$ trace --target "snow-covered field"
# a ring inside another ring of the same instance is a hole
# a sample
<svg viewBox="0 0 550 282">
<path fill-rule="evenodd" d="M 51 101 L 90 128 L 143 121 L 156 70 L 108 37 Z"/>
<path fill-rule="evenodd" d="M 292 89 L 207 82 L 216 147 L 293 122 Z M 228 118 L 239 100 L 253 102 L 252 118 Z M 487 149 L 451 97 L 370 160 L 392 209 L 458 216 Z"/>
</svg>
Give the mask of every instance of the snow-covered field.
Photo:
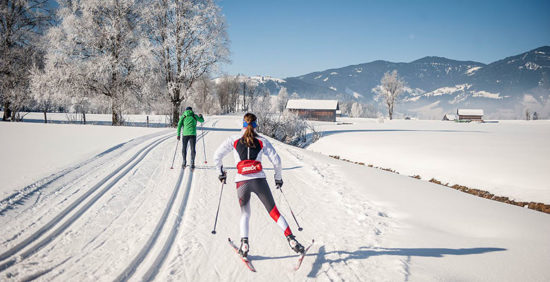
<svg viewBox="0 0 550 282">
<path fill-rule="evenodd" d="M 460 123 L 440 121 L 412 120 L 396 120 L 380 123 L 374 119 L 341 118 L 339 122 L 352 124 L 317 123 L 316 129 L 323 133 L 323 137 L 307 149 L 328 155 L 338 155 L 343 158 L 385 168 L 390 168 L 402 174 L 411 176 L 419 175 L 426 180 L 434 178 L 445 183 L 458 184 L 489 191 L 497 195 L 506 196 L 519 201 L 532 201 L 550 204 L 550 121 L 545 120 L 533 121 L 501 121 L 497 123 Z"/>
<path fill-rule="evenodd" d="M 291 270 L 297 256 L 289 248 L 280 229 L 271 219 L 257 198 L 253 196 L 250 240 L 252 261 L 258 273 L 249 272 L 227 243 L 227 236 L 238 239 L 239 208 L 234 184 L 229 183 L 224 187 L 216 236 L 211 233 L 221 187 L 210 159 L 217 146 L 227 137 L 239 131 L 240 117 L 206 117 L 204 136 L 200 135 L 197 145 L 199 167 L 193 171 L 180 169 L 181 157 L 177 155 L 175 169 L 170 169 L 175 144 L 174 131 L 149 131 L 109 144 L 85 157 L 75 155 L 75 150 L 65 151 L 74 141 L 67 137 L 78 129 L 63 124 L 55 135 L 48 136 L 54 146 L 43 146 L 33 157 L 50 154 L 68 159 L 65 172 L 47 181 L 37 181 L 32 193 L 23 190 L 24 197 L 0 203 L 0 280 L 110 281 L 114 280 L 201 281 L 442 281 L 550 281 L 550 271 L 547 266 L 550 259 L 550 215 L 477 197 L 408 177 L 333 159 L 319 153 L 273 142 L 283 161 L 284 192 L 304 230 L 299 232 L 279 191 L 273 190 L 276 203 L 300 241 L 317 240 L 298 272 Z M 20 135 L 10 147 L 0 146 L 1 155 L 17 148 L 24 158 L 32 159 L 23 151 L 25 135 Z M 113 134 L 110 127 L 88 126 L 100 132 L 90 138 L 100 143 L 102 139 Z M 269 184 L 273 185 L 273 169 L 266 163 Z M 14 173 L 2 175 L 2 181 L 20 177 Z M 228 156 L 224 161 L 228 169 L 234 164 Z M 229 179 L 233 179 L 234 169 L 229 169 Z M 28 124 L 18 123 L 12 126 L 22 128 Z M 29 173 L 31 180 L 42 176 Z M 114 147 L 115 143 L 126 141 L 123 145 Z"/>
</svg>

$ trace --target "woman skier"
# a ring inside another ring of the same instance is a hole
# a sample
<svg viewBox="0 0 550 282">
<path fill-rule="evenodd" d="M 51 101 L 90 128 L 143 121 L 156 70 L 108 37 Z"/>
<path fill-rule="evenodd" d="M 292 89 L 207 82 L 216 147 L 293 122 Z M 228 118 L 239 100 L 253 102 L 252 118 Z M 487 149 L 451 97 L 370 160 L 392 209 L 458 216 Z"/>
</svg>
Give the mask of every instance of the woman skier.
<svg viewBox="0 0 550 282">
<path fill-rule="evenodd" d="M 275 173 L 275 182 L 278 190 L 283 186 L 281 160 L 274 148 L 268 140 L 258 135 L 255 131 L 257 117 L 251 113 L 246 113 L 243 119 L 243 128 L 240 135 L 236 135 L 232 136 L 222 143 L 216 151 L 214 155 L 214 161 L 220 172 L 219 179 L 221 182 L 225 182 L 227 175 L 223 168 L 222 158 L 233 150 L 234 159 L 237 169 L 237 173 L 235 179 L 241 212 L 240 225 L 241 244 L 239 250 L 239 254 L 244 257 L 247 257 L 249 250 L 249 243 L 248 238 L 250 214 L 250 199 L 252 191 L 256 194 L 265 207 L 272 218 L 282 229 L 290 246 L 296 253 L 304 253 L 304 247 L 296 240 L 285 219 L 279 212 L 276 206 L 265 175 L 262 169 L 262 154 L 265 154 L 273 164 Z"/>
</svg>

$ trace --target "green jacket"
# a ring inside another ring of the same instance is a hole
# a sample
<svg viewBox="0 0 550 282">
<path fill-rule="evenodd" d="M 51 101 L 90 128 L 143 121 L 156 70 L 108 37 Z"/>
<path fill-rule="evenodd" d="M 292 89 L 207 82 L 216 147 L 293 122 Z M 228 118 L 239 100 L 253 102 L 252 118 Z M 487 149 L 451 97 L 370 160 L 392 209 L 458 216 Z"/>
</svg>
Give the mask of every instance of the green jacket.
<svg viewBox="0 0 550 282">
<path fill-rule="evenodd" d="M 177 136 L 180 136 L 181 130 L 182 125 L 183 127 L 183 136 L 187 136 L 196 135 L 196 128 L 197 122 L 204 122 L 204 118 L 201 116 L 196 115 L 192 110 L 186 110 L 180 118 L 178 123 L 177 130 Z"/>
</svg>

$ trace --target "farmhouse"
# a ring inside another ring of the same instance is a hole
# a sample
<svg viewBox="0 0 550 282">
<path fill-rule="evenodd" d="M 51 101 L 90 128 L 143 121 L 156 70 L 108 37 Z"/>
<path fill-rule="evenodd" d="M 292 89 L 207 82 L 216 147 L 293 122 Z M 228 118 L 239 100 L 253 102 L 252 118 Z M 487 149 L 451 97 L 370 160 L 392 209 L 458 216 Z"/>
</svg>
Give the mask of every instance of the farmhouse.
<svg viewBox="0 0 550 282">
<path fill-rule="evenodd" d="M 327 121 L 336 122 L 336 111 L 339 110 L 339 105 L 337 100 L 322 100 L 292 99 L 287 102 L 286 109 L 292 112 L 296 113 L 301 117 L 311 120 L 323 121 Z"/>
<path fill-rule="evenodd" d="M 483 110 L 481 109 L 457 109 L 458 120 L 461 121 L 478 121 L 483 122 L 482 118 L 484 114 Z"/>
</svg>

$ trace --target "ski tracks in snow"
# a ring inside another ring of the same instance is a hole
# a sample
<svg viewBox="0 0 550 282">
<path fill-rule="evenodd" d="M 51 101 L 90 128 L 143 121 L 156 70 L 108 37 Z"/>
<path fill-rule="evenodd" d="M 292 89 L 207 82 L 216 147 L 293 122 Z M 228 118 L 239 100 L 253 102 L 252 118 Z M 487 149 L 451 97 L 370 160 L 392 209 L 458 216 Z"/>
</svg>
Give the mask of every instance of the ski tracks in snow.
<svg viewBox="0 0 550 282">
<path fill-rule="evenodd" d="M 66 241 L 71 241 L 71 232 L 65 232 L 73 224 L 113 187 L 132 170 L 150 153 L 152 149 L 168 139 L 171 135 L 156 139 L 140 149 L 123 164 L 113 170 L 110 174 L 98 181 L 95 185 L 84 192 L 75 200 L 68 204 L 65 203 L 64 208 L 60 211 L 51 219 L 42 225 L 24 239 L 10 246 L 0 254 L 0 272 L 7 272 L 5 277 L 13 277 L 19 274 L 17 272 L 7 271 L 11 266 L 23 264 L 25 260 L 31 257 L 62 235 L 61 242 Z M 51 195 L 56 195 L 63 188 L 68 187 L 63 177 L 83 166 L 77 165 L 72 170 L 59 172 L 55 178 L 51 181 L 46 181 L 44 185 L 35 185 L 33 190 L 42 189 L 51 184 L 55 184 L 55 179 L 64 180 L 64 183 L 55 187 Z M 92 165 L 87 171 L 76 176 L 70 177 L 76 184 L 81 184 L 77 180 L 81 178 L 89 178 L 93 179 L 98 178 L 93 172 L 98 165 Z M 101 157 L 120 147 L 115 146 L 96 157 Z M 72 194 L 77 194 L 81 187 L 73 187 Z M 144 143 L 149 139 L 159 135 L 155 135 L 148 138 L 143 138 L 140 143 Z M 22 232 L 13 238 L 26 235 Z M 83 184 L 89 184 L 90 179 L 86 179 Z M 32 216 L 35 207 L 31 207 L 30 211 Z M 55 248 L 53 246 L 45 250 L 47 252 Z M 64 198 L 61 202 L 66 202 L 69 198 Z M 91 163 L 95 160 L 90 160 L 83 163 Z M 36 278 L 35 274 L 30 276 Z M 60 203 L 55 203 L 62 207 Z"/>
</svg>

